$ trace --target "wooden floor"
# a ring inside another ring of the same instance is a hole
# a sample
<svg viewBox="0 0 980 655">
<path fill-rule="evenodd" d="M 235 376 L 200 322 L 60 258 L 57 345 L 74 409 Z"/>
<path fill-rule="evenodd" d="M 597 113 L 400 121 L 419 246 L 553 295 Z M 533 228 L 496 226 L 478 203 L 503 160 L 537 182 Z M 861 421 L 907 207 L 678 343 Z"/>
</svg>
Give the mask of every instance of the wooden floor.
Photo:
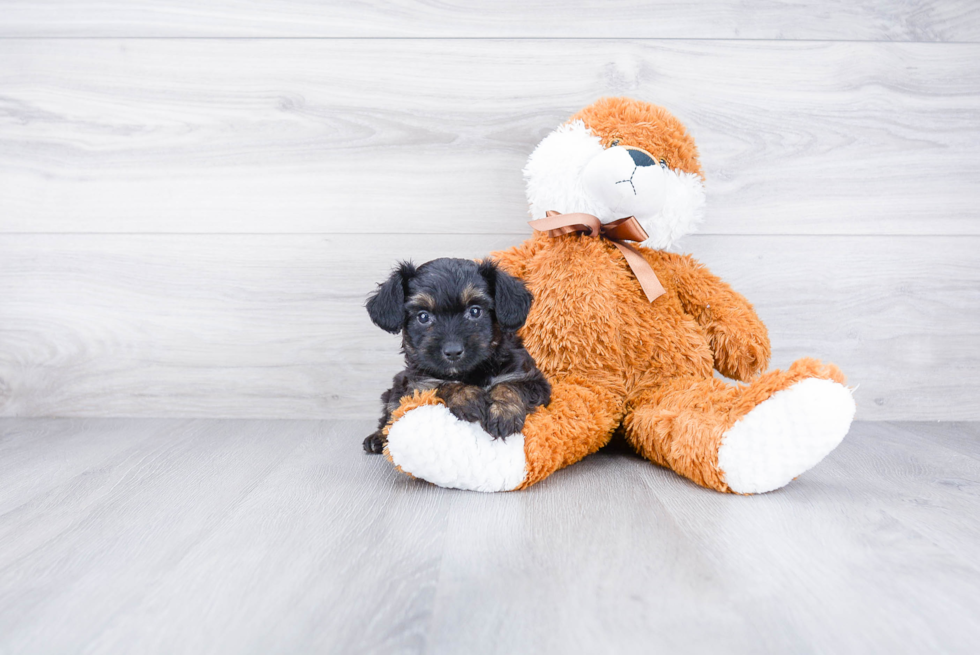
<svg viewBox="0 0 980 655">
<path fill-rule="evenodd" d="M 755 497 L 725 496 L 701 489 L 620 449 L 600 453 L 525 492 L 495 495 L 445 490 L 403 477 L 380 458 L 359 452 L 370 421 L 87 419 L 5 419 L 0 422 L 0 653 L 280 653 L 337 652 L 484 653 L 769 652 L 774 653 L 973 652 L 980 635 L 980 423 L 861 423 L 827 460 L 784 490 Z"/>
</svg>

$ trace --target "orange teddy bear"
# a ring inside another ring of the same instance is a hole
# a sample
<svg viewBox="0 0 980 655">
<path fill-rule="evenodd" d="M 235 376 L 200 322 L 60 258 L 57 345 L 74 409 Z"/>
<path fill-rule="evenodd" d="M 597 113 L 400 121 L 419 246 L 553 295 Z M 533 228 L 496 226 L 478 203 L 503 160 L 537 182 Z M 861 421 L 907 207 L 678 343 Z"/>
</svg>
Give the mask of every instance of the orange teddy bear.
<svg viewBox="0 0 980 655">
<path fill-rule="evenodd" d="M 618 430 L 640 455 L 709 488 L 724 492 L 761 493 L 781 487 L 825 457 L 847 434 L 856 407 L 839 368 L 810 359 L 797 360 L 786 371 L 766 370 L 771 351 L 766 329 L 747 300 L 691 257 L 664 250 L 699 223 L 704 203 L 703 176 L 695 143 L 682 124 L 662 107 L 626 98 L 606 98 L 579 112 L 540 142 L 524 169 L 532 218 L 537 232 L 523 244 L 492 255 L 506 271 L 523 280 L 536 299 L 521 333 L 525 346 L 553 386 L 551 403 L 528 416 L 521 434 L 494 440 L 476 424 L 457 420 L 430 391 L 403 399 L 388 429 L 387 455 L 402 471 L 441 486 L 486 491 L 524 489 L 606 445 Z M 643 228 L 625 237 L 617 230 L 627 216 Z M 713 370 L 745 384 L 731 384 L 713 377 Z M 625 239 L 643 240 L 640 248 L 625 243 Z"/>
</svg>

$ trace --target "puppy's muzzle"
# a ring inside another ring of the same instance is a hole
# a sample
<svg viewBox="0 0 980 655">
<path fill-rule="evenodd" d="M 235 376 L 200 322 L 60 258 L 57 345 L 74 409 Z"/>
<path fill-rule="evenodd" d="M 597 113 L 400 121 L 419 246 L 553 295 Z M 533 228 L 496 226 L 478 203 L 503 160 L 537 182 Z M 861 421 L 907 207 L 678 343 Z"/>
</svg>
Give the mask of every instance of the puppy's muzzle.
<svg viewBox="0 0 980 655">
<path fill-rule="evenodd" d="M 449 362 L 456 362 L 461 358 L 464 352 L 464 349 L 461 343 L 454 341 L 443 343 L 442 350 L 443 355 Z"/>
</svg>

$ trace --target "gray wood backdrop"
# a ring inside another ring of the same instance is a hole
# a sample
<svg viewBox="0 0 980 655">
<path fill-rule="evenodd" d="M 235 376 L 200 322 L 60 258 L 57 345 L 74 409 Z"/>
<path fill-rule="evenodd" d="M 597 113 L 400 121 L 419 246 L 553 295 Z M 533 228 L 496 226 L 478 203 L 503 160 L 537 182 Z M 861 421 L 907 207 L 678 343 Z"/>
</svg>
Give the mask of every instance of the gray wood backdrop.
<svg viewBox="0 0 980 655">
<path fill-rule="evenodd" d="M 513 0 L 478 9 L 473 3 L 263 2 L 0 0 L 0 416 L 355 417 L 375 413 L 378 395 L 398 365 L 397 340 L 370 325 L 362 307 L 364 297 L 398 258 L 473 257 L 522 241 L 528 233 L 520 169 L 529 151 L 556 124 L 600 95 L 625 94 L 667 105 L 689 126 L 703 151 L 709 203 L 704 229 L 681 244 L 748 296 L 770 328 L 777 367 L 805 354 L 836 361 L 858 387 L 859 419 L 980 419 L 980 4 L 972 1 L 752 1 L 556 3 Z"/>
</svg>

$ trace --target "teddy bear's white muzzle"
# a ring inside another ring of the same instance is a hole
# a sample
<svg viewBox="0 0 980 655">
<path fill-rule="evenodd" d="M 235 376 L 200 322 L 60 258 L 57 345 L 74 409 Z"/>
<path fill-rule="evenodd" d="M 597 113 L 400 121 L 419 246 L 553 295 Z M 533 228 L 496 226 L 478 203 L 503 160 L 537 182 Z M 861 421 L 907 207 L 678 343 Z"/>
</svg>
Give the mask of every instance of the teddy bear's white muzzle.
<svg viewBox="0 0 980 655">
<path fill-rule="evenodd" d="M 615 146 L 606 149 L 591 159 L 582 171 L 582 184 L 588 196 L 605 210 L 596 214 L 604 223 L 628 216 L 635 216 L 639 219 L 654 216 L 663 208 L 666 196 L 664 169 L 656 161 L 646 165 L 637 163 L 626 148 Z"/>
</svg>

